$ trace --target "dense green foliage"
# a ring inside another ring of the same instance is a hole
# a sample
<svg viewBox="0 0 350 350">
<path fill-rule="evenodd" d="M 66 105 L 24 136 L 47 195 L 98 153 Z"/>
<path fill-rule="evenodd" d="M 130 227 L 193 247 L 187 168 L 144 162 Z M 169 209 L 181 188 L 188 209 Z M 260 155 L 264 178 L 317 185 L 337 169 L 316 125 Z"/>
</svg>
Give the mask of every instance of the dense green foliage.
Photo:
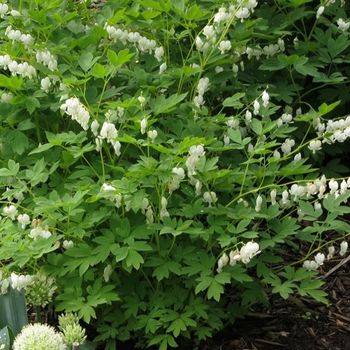
<svg viewBox="0 0 350 350">
<path fill-rule="evenodd" d="M 255 2 L 242 0 L 229 3 L 216 0 L 111 0 L 104 4 L 58 0 L 8 0 L 8 10 L 0 23 L 1 55 L 10 55 L 11 62 L 0 56 L 1 75 L 0 131 L 1 145 L 0 168 L 1 202 L 4 207 L 0 231 L 0 259 L 3 275 L 44 273 L 56 280 L 57 288 L 53 303 L 56 312 L 75 312 L 96 331 L 97 338 L 114 350 L 115 342 L 131 339 L 141 347 L 171 348 L 189 339 L 196 343 L 214 334 L 259 303 L 267 304 L 271 293 L 286 298 L 292 294 L 307 296 L 326 303 L 326 297 L 316 271 L 323 263 L 322 256 L 317 267 L 305 264 L 334 244 L 337 249 L 350 230 L 342 216 L 350 210 L 345 204 L 349 195 L 346 185 L 327 179 L 346 180 L 350 170 L 346 164 L 346 121 L 334 127 L 326 121 L 344 118 L 349 105 L 349 84 L 350 40 L 347 25 L 348 6 L 341 1 L 280 0 Z M 248 249 L 250 240 L 259 246 L 246 260 L 241 247 Z M 223 6 L 228 17 L 220 22 L 216 15 Z M 16 66 L 13 62 L 28 62 L 35 70 Z M 31 35 L 22 39 L 14 30 Z M 292 184 L 302 185 L 296 195 Z M 132 31 L 155 42 L 146 41 Z M 253 5 L 246 15 L 244 8 Z M 18 214 L 30 216 L 17 219 Z"/>
</svg>

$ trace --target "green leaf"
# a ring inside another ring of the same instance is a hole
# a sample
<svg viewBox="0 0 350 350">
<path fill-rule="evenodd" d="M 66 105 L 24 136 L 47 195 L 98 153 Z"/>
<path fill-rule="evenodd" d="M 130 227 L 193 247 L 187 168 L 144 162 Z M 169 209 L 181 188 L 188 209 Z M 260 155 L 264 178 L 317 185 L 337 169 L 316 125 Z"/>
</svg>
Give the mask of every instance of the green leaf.
<svg viewBox="0 0 350 350">
<path fill-rule="evenodd" d="M 237 93 L 232 96 L 228 98 L 226 98 L 223 102 L 223 106 L 226 107 L 232 107 L 237 108 L 237 109 L 242 107 L 243 105 L 239 100 L 245 96 L 245 93 Z"/>
<path fill-rule="evenodd" d="M 262 133 L 262 125 L 261 121 L 260 121 L 257 119 L 253 118 L 251 122 L 251 127 L 254 132 L 258 135 L 261 135 Z"/>
<path fill-rule="evenodd" d="M 133 53 L 130 53 L 128 49 L 123 49 L 125 50 L 120 50 L 117 54 L 115 51 L 109 50 L 107 52 L 107 57 L 110 63 L 115 66 L 119 67 L 128 62 L 129 62 L 134 55 Z"/>
<path fill-rule="evenodd" d="M 19 333 L 23 327 L 28 323 L 26 305 L 24 295 L 23 293 L 10 288 L 6 294 L 0 295 L 0 327 L 4 327 L 9 326 L 15 336 Z"/>
<path fill-rule="evenodd" d="M 86 52 L 85 52 L 79 57 L 78 62 L 79 66 L 86 72 L 92 67 L 97 60 L 99 58 L 95 58 L 94 60 L 93 54 L 89 51 L 88 51 Z"/>
<path fill-rule="evenodd" d="M 117 262 L 119 262 L 123 260 L 127 257 L 129 249 L 128 247 L 119 247 L 121 248 L 117 248 L 113 250 L 112 251 L 112 252 L 114 255 Z"/>
<path fill-rule="evenodd" d="M 16 130 L 8 131 L 7 138 L 8 143 L 11 145 L 13 151 L 18 154 L 22 155 L 29 145 L 29 143 L 28 139 L 26 135 L 20 131 Z"/>
<path fill-rule="evenodd" d="M 153 108 L 155 115 L 161 114 L 163 113 L 167 113 L 173 110 L 176 106 L 178 104 L 183 100 L 184 100 L 187 95 L 187 93 L 186 93 L 178 95 L 178 94 L 171 95 L 170 97 L 166 98 L 162 95 L 155 100 Z"/>
<path fill-rule="evenodd" d="M 98 63 L 96 63 L 93 68 L 91 72 L 92 75 L 97 78 L 103 78 L 107 75 L 107 71 L 105 67 L 102 65 Z"/>
<path fill-rule="evenodd" d="M 44 152 L 53 147 L 55 145 L 48 143 L 46 144 L 39 144 L 39 146 L 31 151 L 29 154 L 30 155 Z"/>
</svg>

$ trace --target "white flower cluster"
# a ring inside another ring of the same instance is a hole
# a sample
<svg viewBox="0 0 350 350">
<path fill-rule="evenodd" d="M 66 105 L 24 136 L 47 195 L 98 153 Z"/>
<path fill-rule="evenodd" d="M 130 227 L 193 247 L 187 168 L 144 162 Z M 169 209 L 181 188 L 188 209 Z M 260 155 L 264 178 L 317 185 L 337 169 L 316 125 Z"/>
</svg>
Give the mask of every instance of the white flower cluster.
<svg viewBox="0 0 350 350">
<path fill-rule="evenodd" d="M 21 291 L 26 289 L 28 285 L 30 285 L 32 282 L 32 276 L 28 275 L 18 275 L 15 273 L 11 273 L 9 280 L 10 284 L 11 287 L 16 290 Z"/>
<path fill-rule="evenodd" d="M 288 138 L 282 143 L 281 148 L 282 153 L 286 155 L 290 153 L 291 153 L 292 149 L 295 145 L 295 140 Z"/>
<path fill-rule="evenodd" d="M 283 113 L 281 117 L 278 119 L 277 120 L 277 126 L 279 126 L 279 127 L 285 124 L 288 124 L 292 122 L 293 118 L 292 114 L 288 113 Z"/>
<path fill-rule="evenodd" d="M 7 27 L 5 31 L 5 34 L 10 40 L 15 41 L 22 42 L 25 46 L 29 46 L 33 44 L 34 42 L 34 38 L 29 34 L 25 34 L 18 30 L 13 29 L 11 25 Z"/>
<path fill-rule="evenodd" d="M 26 226 L 30 224 L 31 221 L 29 215 L 27 214 L 20 214 L 19 216 L 18 214 L 17 220 L 19 224 L 20 224 L 22 229 L 25 229 Z"/>
<path fill-rule="evenodd" d="M 42 51 L 38 51 L 36 54 L 36 58 L 37 62 L 42 64 L 48 67 L 50 69 L 48 70 L 55 71 L 57 68 L 57 61 L 56 57 L 52 54 L 46 49 Z"/>
<path fill-rule="evenodd" d="M 13 350 L 33 350 L 37 349 L 54 350 L 66 350 L 67 348 L 65 344 L 62 336 L 53 329 L 55 328 L 42 324 L 31 324 L 24 327 L 21 332 L 17 336 L 13 344 Z"/>
<path fill-rule="evenodd" d="M 10 103 L 12 100 L 14 96 L 11 92 L 3 92 L 1 95 L 1 102 L 6 103 Z"/>
<path fill-rule="evenodd" d="M 10 218 L 11 220 L 15 220 L 16 216 L 18 212 L 17 208 L 14 205 L 10 204 L 12 205 L 5 206 L 2 211 L 4 216 Z"/>
<path fill-rule="evenodd" d="M 260 248 L 258 243 L 251 241 L 243 245 L 240 250 L 234 250 L 230 251 L 229 256 L 225 253 L 219 258 L 217 265 L 217 272 L 220 273 L 224 267 L 230 264 L 230 266 L 234 266 L 237 262 L 241 262 L 245 264 L 248 264 L 251 260 L 254 257 L 260 253 Z"/>
<path fill-rule="evenodd" d="M 268 107 L 270 100 L 270 96 L 267 91 L 265 89 L 261 95 L 261 99 L 262 105 L 266 108 Z M 259 99 L 255 99 L 253 103 L 253 113 L 254 115 L 258 115 L 260 111 L 261 105 L 261 104 L 259 101 Z M 248 110 L 247 109 L 245 116 L 246 124 L 248 124 L 250 123 L 252 119 L 252 115 L 250 111 Z"/>
<path fill-rule="evenodd" d="M 134 44 L 141 52 L 146 53 L 153 54 L 159 63 L 163 60 L 164 54 L 164 48 L 161 46 L 157 46 L 156 40 L 151 40 L 143 36 L 138 32 L 133 32 L 105 24 L 105 28 L 110 39 L 114 41 L 121 41 L 124 45 L 128 42 Z"/>
<path fill-rule="evenodd" d="M 228 23 L 235 18 L 239 19 L 242 21 L 247 18 L 253 13 L 255 8 L 258 4 L 256 0 L 239 0 L 235 5 L 231 5 L 228 9 L 224 7 L 219 8 L 218 12 L 214 16 L 213 24 L 209 24 L 204 27 L 202 31 L 203 35 L 198 35 L 195 39 L 195 44 L 198 51 L 202 52 L 206 52 L 210 48 L 217 45 L 218 48 L 222 55 L 223 54 L 232 49 L 232 43 L 228 40 L 223 40 L 217 43 L 217 39 L 220 35 L 224 28 L 224 24 Z"/>
<path fill-rule="evenodd" d="M 8 13 L 9 9 L 8 5 L 5 3 L 0 3 L 0 17 L 2 18 Z"/>
<path fill-rule="evenodd" d="M 118 132 L 114 124 L 110 122 L 106 121 L 103 124 L 101 128 L 100 132 L 98 132 L 100 126 L 98 122 L 95 119 L 91 124 L 91 130 L 94 135 L 96 138 L 95 139 L 97 147 L 97 151 L 100 151 L 102 145 L 102 141 L 105 140 L 112 145 L 116 155 L 118 156 L 122 153 L 120 153 L 121 146 L 120 142 L 116 140 L 118 136 Z"/>
<path fill-rule="evenodd" d="M 209 86 L 209 78 L 205 77 L 204 77 L 200 79 L 197 86 L 197 95 L 195 96 L 193 101 L 195 105 L 199 108 L 205 103 L 204 99 L 204 95 L 207 90 L 208 90 Z"/>
<path fill-rule="evenodd" d="M 327 178 L 323 175 L 322 177 L 312 182 L 307 183 L 306 185 L 294 184 L 289 189 L 285 189 L 280 196 L 282 197 L 279 203 L 282 207 L 287 207 L 291 205 L 291 200 L 296 201 L 303 197 L 308 199 L 317 196 L 318 199 L 326 198 L 329 194 L 337 197 L 350 189 L 350 177 L 347 181 L 343 179 L 340 184 L 335 179 L 331 179 L 327 182 Z M 277 192 L 274 188 L 270 193 L 271 203 L 273 205 L 277 204 Z M 315 210 L 320 210 L 322 205 L 318 202 L 314 202 Z"/>
<path fill-rule="evenodd" d="M 323 265 L 325 260 L 331 260 L 334 256 L 336 251 L 334 246 L 330 246 L 329 248 L 328 246 L 328 252 L 327 257 L 322 253 L 317 253 L 314 258 L 313 260 L 306 260 L 303 262 L 303 266 L 306 270 L 313 271 L 317 270 L 319 267 Z M 339 255 L 342 257 L 347 253 L 348 249 L 348 241 L 344 241 L 340 243 Z"/>
<path fill-rule="evenodd" d="M 161 196 L 160 211 L 160 218 L 163 219 L 170 216 L 170 215 L 167 209 L 167 203 L 168 205 L 167 199 L 163 196 L 162 198 Z"/>
<path fill-rule="evenodd" d="M 38 226 L 39 227 L 36 227 L 32 228 L 29 234 L 29 237 L 35 240 L 43 238 L 43 239 L 47 239 L 51 237 L 52 235 L 52 233 L 48 230 Z"/>
<path fill-rule="evenodd" d="M 100 193 L 106 198 L 114 202 L 117 208 L 120 208 L 123 198 L 122 196 L 113 185 L 106 183 L 104 183 L 101 188 Z"/>
<path fill-rule="evenodd" d="M 74 247 L 74 242 L 71 240 L 64 240 L 62 243 L 62 247 L 66 250 L 71 248 Z"/>
<path fill-rule="evenodd" d="M 9 14 L 13 17 L 17 17 L 21 16 L 20 12 L 16 10 L 12 9 L 10 12 L 9 6 L 5 3 L 7 2 L 3 2 L 1 3 L 0 4 L 0 17 L 3 18 L 4 18 L 5 15 Z"/>
<path fill-rule="evenodd" d="M 321 123 L 319 119 L 316 122 L 316 128 L 318 136 L 322 139 L 318 142 L 315 151 L 321 149 L 321 146 L 319 142 L 330 144 L 338 142 L 342 143 L 346 141 L 350 136 L 350 115 L 345 118 L 336 120 L 328 120 L 326 124 L 325 123 Z M 308 147 L 312 150 L 314 149 Z"/>
<path fill-rule="evenodd" d="M 258 61 L 263 55 L 267 58 L 274 56 L 277 54 L 285 51 L 285 44 L 283 39 L 279 38 L 276 44 L 271 44 L 261 47 L 259 45 L 254 47 L 246 47 L 245 52 L 246 55 L 249 60 L 253 58 L 257 59 Z"/>
<path fill-rule="evenodd" d="M 180 184 L 180 183 L 185 177 L 185 170 L 181 167 L 174 167 L 172 170 L 172 178 L 168 185 L 169 192 L 171 193 L 179 188 Z"/>
<path fill-rule="evenodd" d="M 340 18 L 337 21 L 338 29 L 343 32 L 348 31 L 350 27 L 350 21 L 345 21 L 344 19 Z"/>
<path fill-rule="evenodd" d="M 197 164 L 201 157 L 205 155 L 205 151 L 203 145 L 194 145 L 196 146 L 191 146 L 189 150 L 189 155 L 186 160 L 186 165 L 188 173 L 189 178 L 190 177 L 196 174 L 196 168 Z"/>
<path fill-rule="evenodd" d="M 84 130 L 88 130 L 89 126 L 88 124 L 89 122 L 90 117 L 89 113 L 85 107 L 79 100 L 79 99 L 75 97 L 67 99 L 61 106 L 60 109 L 68 115 L 74 120 L 78 122 Z"/>
<path fill-rule="evenodd" d="M 10 56 L 6 54 L 7 55 L 0 55 L 0 68 L 2 68 L 6 70 L 9 70 L 13 76 L 20 75 L 18 76 L 26 77 L 30 79 L 36 76 L 36 71 L 34 67 L 30 65 L 26 62 L 20 63 L 14 60 L 12 60 Z"/>
<path fill-rule="evenodd" d="M 217 200 L 217 196 L 216 193 L 211 191 L 212 192 L 207 191 L 209 192 L 204 192 L 203 197 L 204 202 L 208 203 L 208 204 L 210 208 L 212 204 L 216 203 L 218 199 Z"/>
</svg>

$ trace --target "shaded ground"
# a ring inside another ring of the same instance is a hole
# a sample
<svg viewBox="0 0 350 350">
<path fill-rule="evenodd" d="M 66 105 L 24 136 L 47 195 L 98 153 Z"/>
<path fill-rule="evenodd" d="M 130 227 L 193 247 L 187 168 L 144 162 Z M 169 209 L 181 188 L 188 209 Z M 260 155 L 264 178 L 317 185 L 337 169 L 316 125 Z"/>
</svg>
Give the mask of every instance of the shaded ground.
<svg viewBox="0 0 350 350">
<path fill-rule="evenodd" d="M 244 320 L 238 321 L 236 326 L 222 334 L 210 344 L 205 345 L 199 350 L 272 350 L 276 349 L 303 350 L 327 349 L 332 350 L 350 350 L 350 262 L 327 278 L 326 290 L 330 296 L 331 307 L 321 306 L 306 299 L 289 299 L 288 301 L 276 300 L 269 309 L 257 313 L 253 313 Z"/>
</svg>

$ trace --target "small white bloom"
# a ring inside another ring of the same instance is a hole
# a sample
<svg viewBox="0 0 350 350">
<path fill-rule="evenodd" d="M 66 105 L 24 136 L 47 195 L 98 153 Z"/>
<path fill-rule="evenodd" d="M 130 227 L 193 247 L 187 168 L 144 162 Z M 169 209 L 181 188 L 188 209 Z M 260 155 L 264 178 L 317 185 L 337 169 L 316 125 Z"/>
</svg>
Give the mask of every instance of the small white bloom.
<svg viewBox="0 0 350 350">
<path fill-rule="evenodd" d="M 271 190 L 270 194 L 271 200 L 271 204 L 274 205 L 277 203 L 276 200 L 277 193 L 276 189 L 272 189 L 274 190 Z"/>
<path fill-rule="evenodd" d="M 318 151 L 322 149 L 322 142 L 319 140 L 312 140 L 309 145 L 308 147 L 313 153 L 317 153 L 315 152 Z"/>
<path fill-rule="evenodd" d="M 333 258 L 335 253 L 335 247 L 333 246 L 332 246 L 328 247 L 327 261 L 328 260 L 329 260 Z"/>
<path fill-rule="evenodd" d="M 116 129 L 115 125 L 109 122 L 107 122 L 105 121 L 102 126 L 100 133 L 100 137 L 103 139 L 107 139 L 108 141 L 113 140 L 118 137 L 118 132 Z"/>
<path fill-rule="evenodd" d="M 143 118 L 140 122 L 140 126 L 141 134 L 145 134 L 147 126 L 147 118 Z"/>
<path fill-rule="evenodd" d="M 344 32 L 348 30 L 349 30 L 350 26 L 350 21 L 345 21 L 341 18 L 340 17 L 337 21 L 338 29 Z"/>
<path fill-rule="evenodd" d="M 22 229 L 26 229 L 25 228 L 30 222 L 30 217 L 26 214 L 20 214 L 19 216 L 18 214 L 17 220 L 19 224 L 20 224 Z"/>
<path fill-rule="evenodd" d="M 142 107 L 144 105 L 146 100 L 144 96 L 142 96 L 142 95 L 138 97 L 138 100 Z"/>
<path fill-rule="evenodd" d="M 258 115 L 260 110 L 260 104 L 256 99 L 253 104 L 254 110 L 254 112 L 253 110 L 254 115 Z"/>
<path fill-rule="evenodd" d="M 165 72 L 167 68 L 167 64 L 165 62 L 161 64 L 159 68 L 159 74 L 161 74 Z"/>
<path fill-rule="evenodd" d="M 255 210 L 256 212 L 260 212 L 261 211 L 261 207 L 263 200 L 261 196 L 259 194 L 256 200 Z"/>
<path fill-rule="evenodd" d="M 235 77 L 236 76 L 239 70 L 239 68 L 237 64 L 233 64 L 232 66 L 232 70 Z"/>
<path fill-rule="evenodd" d="M 217 196 L 215 192 L 206 192 L 203 194 L 203 198 L 204 202 L 208 203 L 210 207 L 214 202 L 215 204 L 217 201 Z"/>
<path fill-rule="evenodd" d="M 325 8 L 324 6 L 320 6 L 317 11 L 316 16 L 317 20 L 324 12 Z"/>
<path fill-rule="evenodd" d="M 90 129 L 91 127 L 91 130 L 95 137 L 99 136 L 98 135 L 98 130 L 100 126 L 97 120 L 94 120 L 91 124 Z"/>
<path fill-rule="evenodd" d="M 322 266 L 325 260 L 325 255 L 322 253 L 317 253 L 314 259 L 315 259 L 316 263 L 320 266 Z"/>
<path fill-rule="evenodd" d="M 156 59 L 160 62 L 161 61 L 163 56 L 164 56 L 164 48 L 162 47 L 157 47 L 154 52 L 154 55 Z"/>
<path fill-rule="evenodd" d="M 3 92 L 1 95 L 1 102 L 6 103 L 10 103 L 12 100 L 14 96 L 13 95 L 10 91 L 9 93 L 7 92 Z"/>
<path fill-rule="evenodd" d="M 158 135 L 158 134 L 157 130 L 151 130 L 147 132 L 147 136 L 152 140 L 152 143 Z"/>
<path fill-rule="evenodd" d="M 230 50 L 232 46 L 230 41 L 228 40 L 224 40 L 226 41 L 221 41 L 219 44 L 219 50 L 221 53 L 222 54 L 226 53 L 225 52 Z"/>
<path fill-rule="evenodd" d="M 302 157 L 301 153 L 297 153 L 294 157 L 293 161 L 296 162 L 300 161 L 302 158 Z"/>
<path fill-rule="evenodd" d="M 1 18 L 5 17 L 3 16 L 6 15 L 9 9 L 8 5 L 5 3 L 0 3 L 0 14 Z"/>
<path fill-rule="evenodd" d="M 338 190 L 339 186 L 338 182 L 336 180 L 332 179 L 330 180 L 328 186 L 329 184 L 330 193 L 333 194 Z"/>
<path fill-rule="evenodd" d="M 18 275 L 15 273 L 11 273 L 10 280 L 11 287 L 16 290 L 21 291 L 27 287 L 32 281 L 32 276 L 28 275 Z"/>
<path fill-rule="evenodd" d="M 48 93 L 51 86 L 51 82 L 49 77 L 46 77 L 41 80 L 41 88 L 44 92 Z"/>
<path fill-rule="evenodd" d="M 248 264 L 253 257 L 260 253 L 260 248 L 258 243 L 254 242 L 249 242 L 245 244 L 240 250 L 241 261 L 245 264 Z"/>
<path fill-rule="evenodd" d="M 252 120 L 252 114 L 248 109 L 245 114 L 245 118 L 246 124 L 250 124 Z"/>
<path fill-rule="evenodd" d="M 344 242 L 341 242 L 340 246 L 340 250 L 339 254 L 340 256 L 344 256 L 347 252 L 348 248 L 348 242 L 346 241 L 342 241 Z"/>
<path fill-rule="evenodd" d="M 318 211 L 322 210 L 322 206 L 320 202 L 316 201 L 314 204 L 314 208 L 317 212 Z"/>
<path fill-rule="evenodd" d="M 230 260 L 226 253 L 224 253 L 220 258 L 218 261 L 217 267 L 217 271 L 218 273 L 222 272 L 223 267 L 227 266 L 227 264 L 228 264 Z"/>
<path fill-rule="evenodd" d="M 15 220 L 15 218 L 18 212 L 16 207 L 13 205 L 8 205 L 10 206 L 5 206 L 3 209 L 3 215 L 11 219 L 11 220 Z"/>
<path fill-rule="evenodd" d="M 306 270 L 310 271 L 314 271 L 318 269 L 319 266 L 318 265 L 316 261 L 312 260 L 313 261 L 309 260 L 305 260 L 303 264 L 303 266 Z"/>
<path fill-rule="evenodd" d="M 213 26 L 211 25 L 206 25 L 203 29 L 203 33 L 204 35 L 208 40 L 216 38 L 215 37 L 215 30 Z"/>
<path fill-rule="evenodd" d="M 101 191 L 104 192 L 115 192 L 116 190 L 117 189 L 113 186 L 107 183 L 104 183 L 101 188 Z"/>
<path fill-rule="evenodd" d="M 263 93 L 262 92 L 262 96 L 263 106 L 266 107 L 267 107 L 269 103 L 270 97 L 267 91 L 265 89 Z"/>
<path fill-rule="evenodd" d="M 230 266 L 234 266 L 237 262 L 241 260 L 241 257 L 239 252 L 238 250 L 232 251 L 234 250 L 230 251 L 229 256 L 229 260 L 230 260 L 229 262 Z"/>
<path fill-rule="evenodd" d="M 64 240 L 62 244 L 63 248 L 67 250 L 68 249 L 72 248 L 74 246 L 74 242 L 70 240 Z"/>
<path fill-rule="evenodd" d="M 179 179 L 183 180 L 185 177 L 185 172 L 183 168 L 179 167 L 175 167 L 172 169 L 172 173 L 178 177 Z"/>
</svg>

